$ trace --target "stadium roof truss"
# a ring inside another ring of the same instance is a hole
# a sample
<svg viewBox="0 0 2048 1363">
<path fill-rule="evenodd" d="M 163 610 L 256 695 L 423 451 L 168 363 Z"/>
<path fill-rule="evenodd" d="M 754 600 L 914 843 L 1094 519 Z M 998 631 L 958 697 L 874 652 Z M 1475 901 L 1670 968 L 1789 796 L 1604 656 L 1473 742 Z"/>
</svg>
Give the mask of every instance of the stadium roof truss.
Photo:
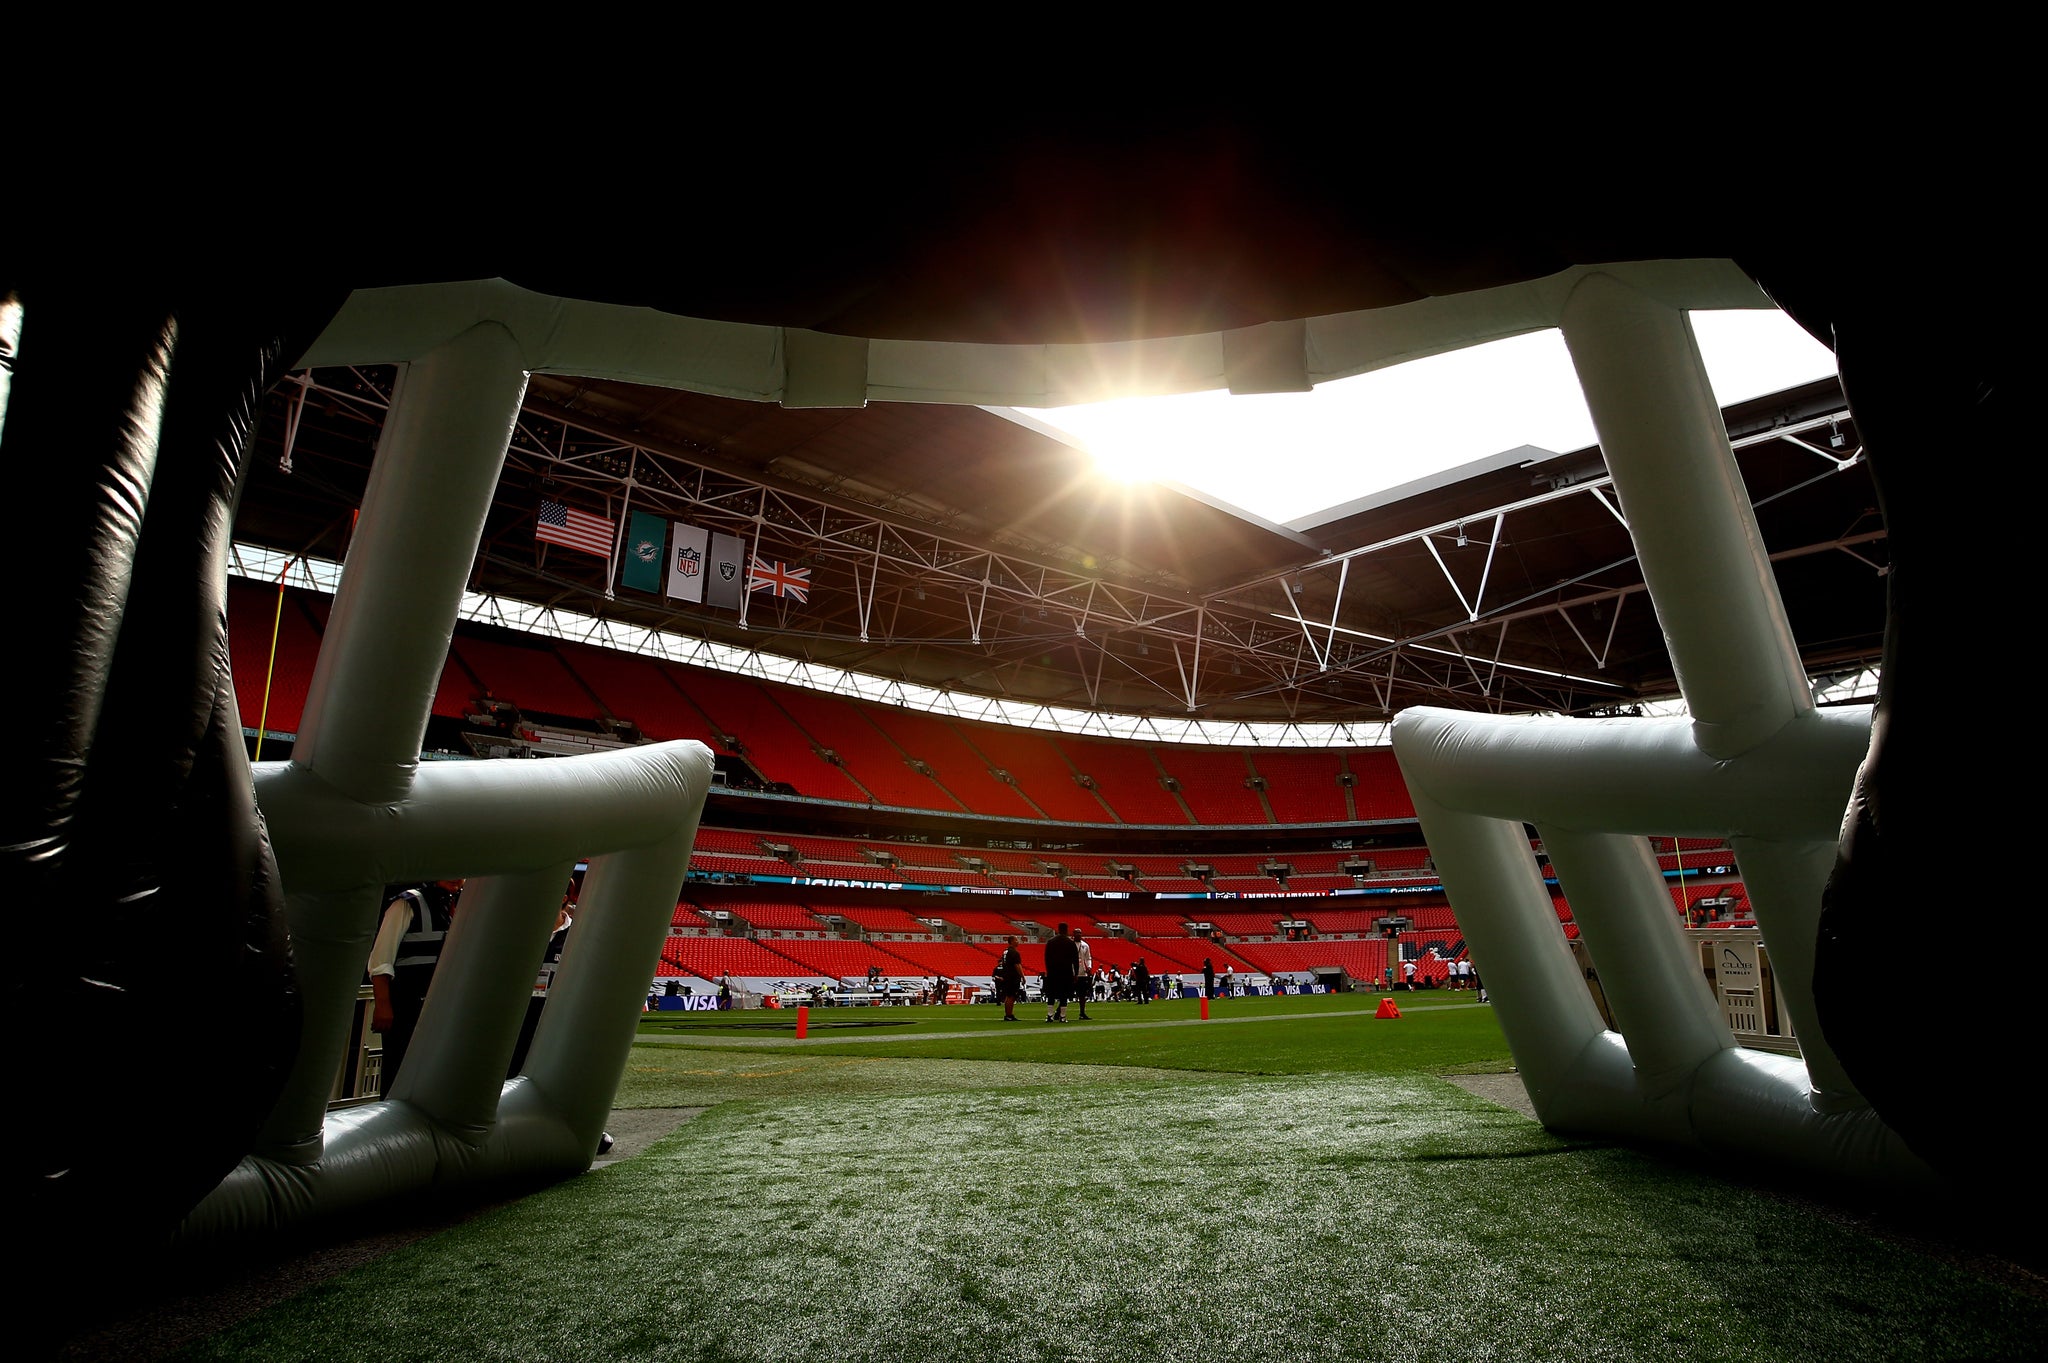
<svg viewBox="0 0 2048 1363">
<path fill-rule="evenodd" d="M 1529 448 L 1490 479 L 1466 479 L 1435 504 L 1424 499 L 1303 534 L 1255 521 L 1266 553 L 1236 556 L 1228 579 L 1199 585 L 1160 565 L 1011 525 L 988 527 L 919 487 L 902 468 L 809 458 L 780 458 L 763 471 L 636 414 L 632 430 L 588 410 L 594 382 L 535 377 L 512 437 L 500 490 L 473 573 L 471 617 L 531 630 L 539 607 L 548 633 L 915 706 L 999 718 L 1050 708 L 1061 728 L 1083 713 L 1372 728 L 1406 704 L 1425 703 L 1502 713 L 1605 713 L 1655 696 L 1640 670 L 1611 665 L 1657 636 L 1619 507 L 1595 449 L 1564 457 Z M 801 607 L 772 593 L 743 593 L 738 613 L 706 611 L 612 587 L 610 564 L 533 541 L 535 507 L 541 495 L 604 511 L 623 537 L 628 511 L 651 512 L 742 537 L 746 553 L 810 567 L 815 588 Z M 361 473 L 399 371 L 386 366 L 301 371 L 274 396 L 276 450 L 265 485 L 326 494 L 325 516 L 240 537 L 300 555 L 320 555 L 361 493 L 331 466 L 309 467 L 301 440 L 314 424 L 358 449 L 344 459 Z M 1759 508 L 1860 466 L 1845 404 L 1830 384 L 1792 409 L 1780 404 L 1748 430 L 1730 429 L 1738 452 L 1767 443 L 1811 466 L 1758 498 Z M 1773 561 L 1840 552 L 1883 574 L 1879 523 L 1850 514 L 1838 531 L 1774 547 Z M 1568 537 L 1576 557 L 1563 567 L 1503 569 L 1521 544 Z M 1874 638 L 1835 660 L 1854 673 L 1875 657 Z M 606 383 L 607 399 L 675 393 Z"/>
</svg>

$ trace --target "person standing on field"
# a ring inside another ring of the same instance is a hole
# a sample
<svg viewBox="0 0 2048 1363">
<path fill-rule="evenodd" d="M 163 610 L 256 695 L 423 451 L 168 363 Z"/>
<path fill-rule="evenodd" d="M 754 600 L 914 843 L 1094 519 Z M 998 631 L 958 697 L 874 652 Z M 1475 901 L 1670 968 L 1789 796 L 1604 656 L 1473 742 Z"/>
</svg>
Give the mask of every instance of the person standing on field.
<svg viewBox="0 0 2048 1363">
<path fill-rule="evenodd" d="M 1071 934 L 1077 957 L 1075 977 L 1075 997 L 1078 1003 L 1078 1016 L 1080 1020 L 1090 1020 L 1085 1008 L 1094 990 L 1092 950 L 1078 929 Z"/>
<path fill-rule="evenodd" d="M 1078 953 L 1066 922 L 1057 924 L 1055 937 L 1046 943 L 1042 990 L 1048 1010 L 1047 1018 L 1049 1022 L 1065 1022 L 1065 1005 L 1072 992 L 1078 960 Z"/>
</svg>

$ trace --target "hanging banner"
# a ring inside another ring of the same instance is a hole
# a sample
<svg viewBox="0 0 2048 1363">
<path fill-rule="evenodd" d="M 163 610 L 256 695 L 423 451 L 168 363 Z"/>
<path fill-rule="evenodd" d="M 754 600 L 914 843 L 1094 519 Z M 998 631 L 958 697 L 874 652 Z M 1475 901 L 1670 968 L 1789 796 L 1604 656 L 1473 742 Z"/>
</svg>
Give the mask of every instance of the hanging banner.
<svg viewBox="0 0 2048 1363">
<path fill-rule="evenodd" d="M 630 518 L 621 561 L 620 582 L 623 586 L 651 593 L 661 591 L 666 529 L 664 521 L 659 515 L 635 511 Z"/>
<path fill-rule="evenodd" d="M 666 593 L 668 597 L 692 603 L 703 602 L 709 554 L 710 533 L 704 528 L 676 521 L 673 525 L 673 540 L 668 558 Z"/>
<path fill-rule="evenodd" d="M 725 609 L 739 610 L 746 590 L 743 543 L 739 536 L 713 532 L 710 537 L 710 546 L 703 604 Z"/>
</svg>

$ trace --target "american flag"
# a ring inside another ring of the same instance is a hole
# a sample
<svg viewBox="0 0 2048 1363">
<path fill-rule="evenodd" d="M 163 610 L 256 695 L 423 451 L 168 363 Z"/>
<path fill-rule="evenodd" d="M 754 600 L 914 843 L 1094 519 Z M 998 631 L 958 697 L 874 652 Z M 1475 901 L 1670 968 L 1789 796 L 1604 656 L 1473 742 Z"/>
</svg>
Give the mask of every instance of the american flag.
<svg viewBox="0 0 2048 1363">
<path fill-rule="evenodd" d="M 578 550 L 610 559 L 615 535 L 615 523 L 609 519 L 574 509 L 558 502 L 545 500 L 540 505 L 536 528 L 536 540 Z"/>
<path fill-rule="evenodd" d="M 750 562 L 749 592 L 769 592 L 779 597 L 787 597 L 799 603 L 807 603 L 811 569 L 785 566 L 782 561 L 768 562 L 755 556 Z"/>
</svg>

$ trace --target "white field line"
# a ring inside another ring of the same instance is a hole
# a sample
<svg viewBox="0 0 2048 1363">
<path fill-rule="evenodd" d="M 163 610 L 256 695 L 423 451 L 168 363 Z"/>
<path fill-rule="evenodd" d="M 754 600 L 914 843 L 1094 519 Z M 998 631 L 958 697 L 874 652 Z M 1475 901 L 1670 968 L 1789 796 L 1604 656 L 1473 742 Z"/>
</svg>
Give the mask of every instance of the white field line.
<svg viewBox="0 0 2048 1363">
<path fill-rule="evenodd" d="M 674 1045 L 698 1048 L 781 1048 L 828 1045 L 990 1038 L 1015 1035 L 1014 1031 L 992 1027 L 985 1029 L 931 1033 L 887 1029 L 878 1034 L 846 1035 L 813 1035 L 801 1041 L 793 1037 L 733 1037 L 709 1033 L 638 1037 L 635 1044 Z M 1062 1027 L 1084 1026 L 1088 1032 L 1236 1024 L 1281 1023 L 1320 1019 L 1373 1016 L 1375 1009 L 1251 1016 L 1232 1016 L 1115 1023 L 1079 1022 L 1073 1018 Z M 1433 1005 L 1417 1012 L 1432 1012 L 1492 1006 L 1476 1003 Z M 1047 1027 L 1042 1019 L 1019 1016 L 1026 1029 Z"/>
</svg>

